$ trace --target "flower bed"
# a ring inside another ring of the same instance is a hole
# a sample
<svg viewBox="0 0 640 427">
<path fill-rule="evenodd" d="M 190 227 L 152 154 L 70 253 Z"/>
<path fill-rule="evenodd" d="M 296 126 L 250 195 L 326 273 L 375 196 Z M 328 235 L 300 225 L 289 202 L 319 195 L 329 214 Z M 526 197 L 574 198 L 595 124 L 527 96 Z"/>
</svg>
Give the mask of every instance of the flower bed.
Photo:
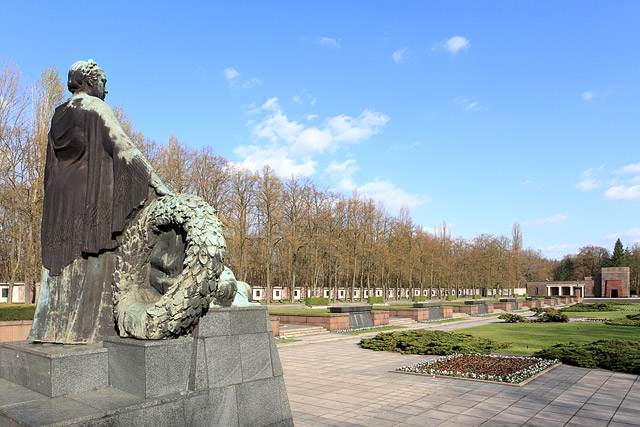
<svg viewBox="0 0 640 427">
<path fill-rule="evenodd" d="M 395 371 L 401 372 L 436 376 L 440 376 L 515 384 L 519 384 L 559 364 L 558 359 L 544 359 L 533 357 L 503 356 L 476 354 L 455 354 L 424 362 L 399 368 Z"/>
</svg>

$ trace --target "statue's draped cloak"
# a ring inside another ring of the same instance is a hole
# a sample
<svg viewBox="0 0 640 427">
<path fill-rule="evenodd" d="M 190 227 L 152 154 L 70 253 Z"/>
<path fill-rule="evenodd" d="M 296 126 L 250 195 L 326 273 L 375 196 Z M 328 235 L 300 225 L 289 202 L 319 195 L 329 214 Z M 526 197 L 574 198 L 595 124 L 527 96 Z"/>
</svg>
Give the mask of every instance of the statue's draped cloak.
<svg viewBox="0 0 640 427">
<path fill-rule="evenodd" d="M 57 108 L 53 117 L 48 143 L 44 182 L 45 189 L 42 225 L 42 254 L 43 264 L 51 276 L 59 275 L 62 269 L 82 254 L 97 254 L 102 251 L 114 249 L 117 245 L 115 236 L 122 232 L 126 219 L 147 196 L 151 174 L 145 161 L 124 133 L 112 110 L 101 99 L 85 95 L 76 95 Z"/>
<path fill-rule="evenodd" d="M 117 245 L 116 236 L 122 232 L 128 218 L 147 199 L 152 169 L 124 132 L 110 107 L 98 98 L 79 93 L 57 108 L 53 117 L 48 142 L 44 182 L 45 191 L 42 224 L 42 247 L 43 273 L 34 322 L 28 339 L 36 341 L 66 343 L 83 343 L 101 340 L 105 335 L 115 335 L 111 284 L 114 265 L 114 249 Z"/>
</svg>

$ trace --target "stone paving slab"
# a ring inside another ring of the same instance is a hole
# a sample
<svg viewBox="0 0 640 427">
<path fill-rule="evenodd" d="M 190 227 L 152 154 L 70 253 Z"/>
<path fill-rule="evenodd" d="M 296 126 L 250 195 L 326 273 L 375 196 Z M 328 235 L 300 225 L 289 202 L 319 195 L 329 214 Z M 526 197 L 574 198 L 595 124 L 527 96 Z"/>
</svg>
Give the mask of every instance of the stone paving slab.
<svg viewBox="0 0 640 427">
<path fill-rule="evenodd" d="M 309 337 L 302 342 L 277 346 L 284 370 L 284 377 L 296 426 L 473 426 L 592 426 L 623 426 L 640 425 L 640 380 L 638 376 L 562 365 L 517 390 L 507 385 L 457 381 L 453 379 L 403 375 L 387 372 L 398 367 L 426 360 L 429 356 L 407 355 L 362 349 L 358 344 L 362 337 L 334 333 L 320 337 Z M 443 329 L 456 329 L 453 324 L 442 324 Z M 417 327 L 435 328 L 439 326 L 425 324 Z M 464 321 L 461 326 L 468 327 L 471 321 Z M 486 317 L 485 322 L 493 321 Z"/>
</svg>

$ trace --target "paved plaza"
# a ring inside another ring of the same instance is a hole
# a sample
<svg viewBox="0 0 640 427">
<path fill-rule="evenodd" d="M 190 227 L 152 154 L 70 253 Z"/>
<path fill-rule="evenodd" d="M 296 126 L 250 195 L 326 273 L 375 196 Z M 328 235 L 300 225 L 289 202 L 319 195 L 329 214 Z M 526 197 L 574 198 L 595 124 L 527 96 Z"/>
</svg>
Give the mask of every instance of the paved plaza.
<svg viewBox="0 0 640 427">
<path fill-rule="evenodd" d="M 623 374 L 563 365 L 522 387 L 391 373 L 395 368 L 424 360 L 428 357 L 375 351 L 360 348 L 358 344 L 362 336 L 330 334 L 317 337 L 309 337 L 300 342 L 278 346 L 291 407 L 296 426 L 520 426 L 621 426 L 640 425 L 640 381 L 637 375 Z M 452 329 L 494 321 L 487 318 L 447 324 L 423 326 L 429 328 Z"/>
</svg>

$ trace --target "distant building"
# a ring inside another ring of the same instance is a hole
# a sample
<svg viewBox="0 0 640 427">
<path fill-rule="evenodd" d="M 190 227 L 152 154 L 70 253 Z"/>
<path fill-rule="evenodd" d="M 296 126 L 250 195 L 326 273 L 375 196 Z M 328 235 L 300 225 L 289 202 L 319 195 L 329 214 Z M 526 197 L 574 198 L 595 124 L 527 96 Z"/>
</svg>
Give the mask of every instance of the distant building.
<svg viewBox="0 0 640 427">
<path fill-rule="evenodd" d="M 18 282 L 13 285 L 12 299 L 13 303 L 31 303 L 33 290 L 25 287 L 24 283 Z M 9 283 L 3 282 L 0 285 L 0 303 L 7 303 L 9 299 Z"/>
<path fill-rule="evenodd" d="M 562 281 L 527 282 L 527 292 L 529 296 L 556 296 L 575 295 L 581 297 L 621 298 L 630 296 L 630 267 L 609 267 L 607 268 L 602 268 L 601 272 L 592 277 L 586 277 L 582 280 Z"/>
</svg>

